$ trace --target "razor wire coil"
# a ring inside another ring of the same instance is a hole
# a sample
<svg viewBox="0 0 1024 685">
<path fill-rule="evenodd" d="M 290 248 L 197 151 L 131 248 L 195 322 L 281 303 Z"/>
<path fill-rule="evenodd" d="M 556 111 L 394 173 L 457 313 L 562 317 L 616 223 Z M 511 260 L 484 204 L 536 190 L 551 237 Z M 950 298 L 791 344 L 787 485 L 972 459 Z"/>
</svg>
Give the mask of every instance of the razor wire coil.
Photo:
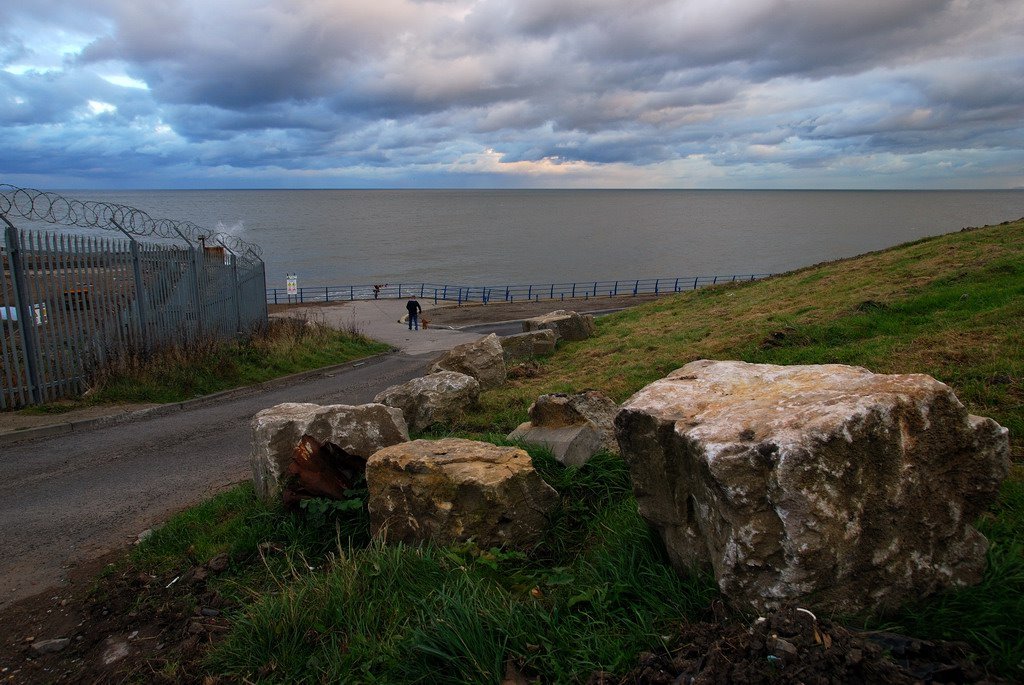
<svg viewBox="0 0 1024 685">
<path fill-rule="evenodd" d="M 262 258 L 263 251 L 259 245 L 244 240 L 234 235 L 205 228 L 186 220 L 154 219 L 145 211 L 119 203 L 72 199 L 53 192 L 18 187 L 10 184 L 0 184 L 0 215 L 5 218 L 9 216 L 70 227 L 118 230 L 138 237 L 157 237 L 167 239 L 183 239 L 191 244 L 198 243 L 211 246 L 219 245 L 240 256 Z"/>
</svg>

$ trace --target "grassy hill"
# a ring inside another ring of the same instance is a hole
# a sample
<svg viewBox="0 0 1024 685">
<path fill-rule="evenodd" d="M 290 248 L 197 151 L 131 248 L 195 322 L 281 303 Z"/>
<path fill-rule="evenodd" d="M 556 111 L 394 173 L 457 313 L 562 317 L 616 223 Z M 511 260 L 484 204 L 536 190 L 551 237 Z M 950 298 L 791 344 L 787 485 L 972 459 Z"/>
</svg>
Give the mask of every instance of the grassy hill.
<svg viewBox="0 0 1024 685">
<path fill-rule="evenodd" d="M 763 281 L 715 287 L 681 294 L 600 319 L 595 339 L 563 345 L 556 355 L 510 387 L 485 394 L 483 411 L 468 419 L 465 429 L 506 433 L 526 418 L 525 409 L 539 393 L 599 389 L 620 402 L 645 385 L 694 359 L 731 359 L 776 364 L 839 363 L 859 365 L 880 373 L 927 373 L 950 385 L 972 413 L 993 417 L 1011 431 L 1015 460 L 1024 457 L 1024 372 L 1024 219 L 998 226 L 963 231 L 849 259 L 809 267 Z"/>
<path fill-rule="evenodd" d="M 603 454 L 582 468 L 564 468 L 541 450 L 530 450 L 539 472 L 563 497 L 543 544 L 530 555 L 474 547 L 386 547 L 369 541 L 365 509 L 314 501 L 301 516 L 262 506 L 244 485 L 174 519 L 134 550 L 129 561 L 101 580 L 93 600 L 98 608 L 127 603 L 125 615 L 150 616 L 167 647 L 123 663 L 118 678 L 152 681 L 199 680 L 208 674 L 231 681 L 304 682 L 499 682 L 508 665 L 545 682 L 584 682 L 595 672 L 625 675 L 643 652 L 665 652 L 680 626 L 700 620 L 718 621 L 707 631 L 746 617 L 724 614 L 713 583 L 705 576 L 679 577 L 669 569 L 658 541 L 637 514 L 623 462 Z M 814 266 L 760 282 L 715 287 L 674 296 L 599 320 L 594 339 L 562 345 L 554 356 L 517 369 L 509 386 L 483 394 L 483 408 L 443 432 L 498 441 L 526 417 L 526 408 L 540 393 L 598 388 L 618 401 L 693 359 L 707 358 L 779 363 L 850 363 L 879 372 L 925 372 L 951 385 L 972 413 L 990 416 L 1010 428 L 1015 465 L 996 509 L 978 523 L 991 542 L 989 569 L 982 585 L 923 600 L 885 617 L 847 617 L 847 625 L 893 628 L 917 637 L 966 640 L 980 665 L 1007 676 L 1024 679 L 1024 442 L 1024 219 L 1016 222 L 960 232 L 846 260 Z M 196 582 L 196 571 L 223 552 L 231 559 L 227 569 Z M 216 605 L 219 623 L 192 631 L 199 611 Z M 198 649 L 195 635 L 207 637 L 213 646 Z"/>
</svg>

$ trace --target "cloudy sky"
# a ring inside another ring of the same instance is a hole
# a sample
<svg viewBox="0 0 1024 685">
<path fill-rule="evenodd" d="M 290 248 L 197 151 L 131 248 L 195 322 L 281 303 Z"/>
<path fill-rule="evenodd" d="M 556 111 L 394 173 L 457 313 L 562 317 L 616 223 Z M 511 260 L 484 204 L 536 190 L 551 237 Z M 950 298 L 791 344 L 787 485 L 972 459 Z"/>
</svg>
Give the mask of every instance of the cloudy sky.
<svg viewBox="0 0 1024 685">
<path fill-rule="evenodd" d="M 0 181 L 43 188 L 430 187 L 912 188 L 1024 188 L 1024 1 L 1011 0 L 37 0 L 0 3 Z"/>
</svg>

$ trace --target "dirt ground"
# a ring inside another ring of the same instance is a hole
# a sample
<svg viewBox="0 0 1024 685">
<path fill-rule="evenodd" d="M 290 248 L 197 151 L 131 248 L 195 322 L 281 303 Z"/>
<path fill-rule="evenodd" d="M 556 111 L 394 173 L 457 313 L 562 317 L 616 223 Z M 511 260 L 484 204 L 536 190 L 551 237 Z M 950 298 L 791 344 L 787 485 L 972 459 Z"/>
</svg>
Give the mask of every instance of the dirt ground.
<svg viewBox="0 0 1024 685">
<path fill-rule="evenodd" d="M 230 629 L 230 604 L 207 586 L 207 581 L 228 567 L 226 555 L 217 556 L 206 565 L 153 576 L 113 562 L 119 555 L 111 555 L 80 571 L 75 583 L 59 593 L 45 593 L 0 611 L 0 683 L 194 683 L 213 685 L 224 681 L 203 675 L 203 657 Z M 671 631 L 667 650 L 639 654 L 635 667 L 625 674 L 591 673 L 587 685 L 626 685 L 802 683 L 809 685 L 860 683 L 906 684 L 917 683 L 1006 683 L 973 663 L 965 643 L 925 641 L 892 633 L 852 631 L 793 606 L 750 622 L 729 615 L 717 605 L 709 614 L 710 621 L 683 624 Z M 534 673 L 511 658 L 502 685 L 522 685 L 547 682 L 542 674 Z M 69 640 L 62 650 L 43 654 L 37 646 L 57 637 Z M 106 569 L 97 582 L 90 579 Z"/>
</svg>

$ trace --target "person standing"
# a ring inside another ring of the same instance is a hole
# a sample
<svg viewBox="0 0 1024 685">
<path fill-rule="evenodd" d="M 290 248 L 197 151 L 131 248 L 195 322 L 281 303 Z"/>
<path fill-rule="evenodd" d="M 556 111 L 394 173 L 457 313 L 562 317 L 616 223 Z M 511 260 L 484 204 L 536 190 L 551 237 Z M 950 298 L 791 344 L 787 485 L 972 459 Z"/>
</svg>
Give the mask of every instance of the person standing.
<svg viewBox="0 0 1024 685">
<path fill-rule="evenodd" d="M 410 330 L 419 330 L 419 314 L 423 309 L 417 300 L 415 295 L 412 295 L 406 306 L 408 313 L 408 325 Z"/>
</svg>

